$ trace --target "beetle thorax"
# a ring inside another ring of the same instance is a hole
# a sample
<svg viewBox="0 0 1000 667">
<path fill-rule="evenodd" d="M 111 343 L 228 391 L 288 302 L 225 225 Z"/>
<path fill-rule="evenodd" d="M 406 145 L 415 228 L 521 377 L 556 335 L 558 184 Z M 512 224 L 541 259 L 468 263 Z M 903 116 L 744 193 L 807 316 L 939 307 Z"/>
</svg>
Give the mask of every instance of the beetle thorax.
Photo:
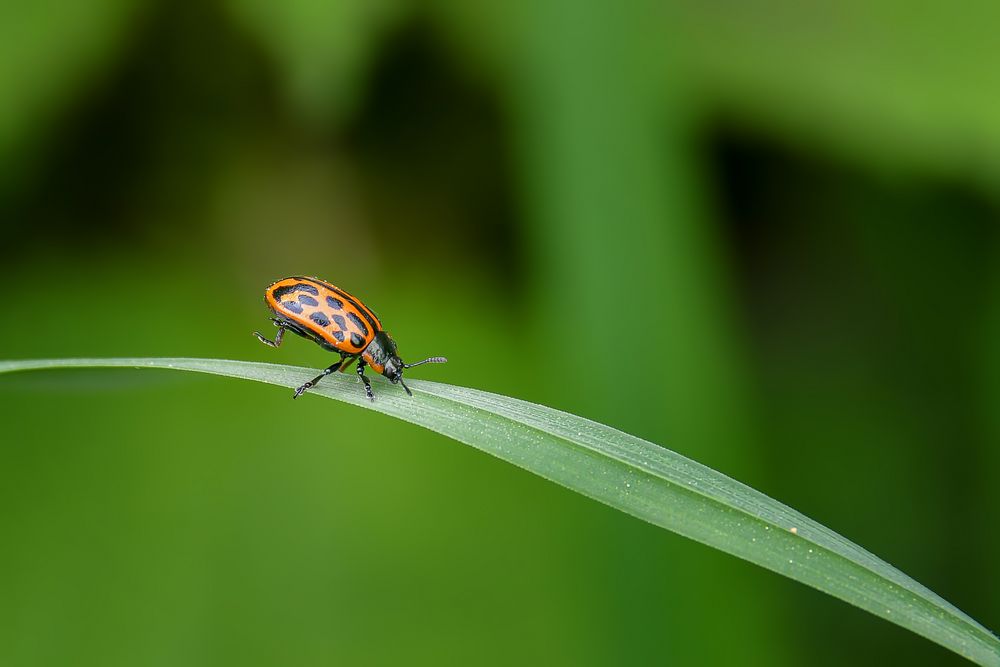
<svg viewBox="0 0 1000 667">
<path fill-rule="evenodd" d="M 398 357 L 396 345 L 389 335 L 383 331 L 379 331 L 361 355 L 364 360 L 374 371 L 384 375 L 390 379 L 397 375 L 402 369 L 403 363 Z"/>
</svg>

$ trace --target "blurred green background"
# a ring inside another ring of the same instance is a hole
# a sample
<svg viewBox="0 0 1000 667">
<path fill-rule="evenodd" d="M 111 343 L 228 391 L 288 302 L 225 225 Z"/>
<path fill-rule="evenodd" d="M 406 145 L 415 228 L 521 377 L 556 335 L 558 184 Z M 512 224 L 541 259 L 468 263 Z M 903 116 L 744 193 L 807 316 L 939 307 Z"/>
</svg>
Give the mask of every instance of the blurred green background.
<svg viewBox="0 0 1000 667">
<path fill-rule="evenodd" d="M 360 295 L 379 313 L 407 360 L 445 354 L 452 362 L 411 374 L 542 401 L 647 437 L 748 483 L 822 522 L 883 557 L 993 629 L 1000 628 L 1000 229 L 1000 4 L 983 2 L 933 8 L 908 2 L 852 0 L 820 6 L 795 2 L 466 3 L 459 0 L 214 0 L 206 2 L 9 0 L 0 4 L 0 267 L 6 297 L 0 320 L 4 358 L 91 356 L 205 356 L 326 367 L 331 356 L 299 338 L 274 351 L 250 335 L 269 328 L 261 290 L 285 274 L 319 275 Z M 160 372 L 96 371 L 9 376 L 0 380 L 0 665 L 625 664 L 962 664 L 943 648 L 810 589 L 625 516 L 432 433 L 341 404 L 232 380 Z"/>
</svg>

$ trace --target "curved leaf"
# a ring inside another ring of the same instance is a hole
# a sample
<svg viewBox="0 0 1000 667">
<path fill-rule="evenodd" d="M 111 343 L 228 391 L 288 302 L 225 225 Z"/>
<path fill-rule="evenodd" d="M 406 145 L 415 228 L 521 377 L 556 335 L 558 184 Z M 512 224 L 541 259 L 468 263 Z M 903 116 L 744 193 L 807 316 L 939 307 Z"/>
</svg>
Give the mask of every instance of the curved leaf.
<svg viewBox="0 0 1000 667">
<path fill-rule="evenodd" d="M 926 637 L 981 665 L 1000 665 L 1000 639 L 957 608 L 880 559 L 827 528 L 759 492 L 676 453 L 604 425 L 551 408 L 487 392 L 415 379 L 409 383 L 415 395 L 412 399 L 400 391 L 380 391 L 374 404 L 366 400 L 352 377 L 328 376 L 312 393 L 385 413 L 446 435 L 639 518 L 754 563 L 825 592 Z M 76 367 L 121 367 L 178 369 L 241 378 L 292 388 L 311 378 L 316 370 L 270 364 L 220 360 L 172 358 L 0 361 L 0 372 Z"/>
</svg>

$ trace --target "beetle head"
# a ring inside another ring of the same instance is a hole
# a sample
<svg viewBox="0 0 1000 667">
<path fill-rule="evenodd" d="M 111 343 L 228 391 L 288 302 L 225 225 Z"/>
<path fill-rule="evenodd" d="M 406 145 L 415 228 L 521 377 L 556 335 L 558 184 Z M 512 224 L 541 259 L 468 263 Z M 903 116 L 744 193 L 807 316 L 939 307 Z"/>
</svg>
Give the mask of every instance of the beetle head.
<svg viewBox="0 0 1000 667">
<path fill-rule="evenodd" d="M 428 363 L 443 363 L 448 360 L 443 357 L 433 357 L 411 364 L 405 364 L 398 355 L 395 343 L 385 331 L 379 331 L 372 342 L 365 351 L 364 358 L 369 364 L 394 384 L 401 384 L 408 394 L 412 396 L 412 393 L 403 381 L 402 376 L 405 369 Z"/>
<path fill-rule="evenodd" d="M 405 366 L 401 359 L 398 356 L 394 355 L 386 361 L 382 374 L 394 384 L 402 381 L 402 371 Z"/>
</svg>

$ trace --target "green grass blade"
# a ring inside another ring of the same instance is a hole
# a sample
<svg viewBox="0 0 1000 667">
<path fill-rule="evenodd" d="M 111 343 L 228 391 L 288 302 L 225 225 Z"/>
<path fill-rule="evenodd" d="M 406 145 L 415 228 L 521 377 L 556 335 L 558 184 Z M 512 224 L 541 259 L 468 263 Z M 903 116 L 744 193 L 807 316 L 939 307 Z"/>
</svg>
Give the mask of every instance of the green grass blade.
<svg viewBox="0 0 1000 667">
<path fill-rule="evenodd" d="M 420 380 L 408 381 L 415 397 L 410 398 L 398 388 L 376 383 L 377 401 L 368 403 L 353 377 L 329 376 L 312 393 L 382 412 L 446 435 L 639 518 L 787 576 L 868 611 L 938 643 L 979 664 L 1000 666 L 1000 638 L 933 592 L 840 535 L 780 503 L 724 475 L 662 447 L 604 425 L 554 409 L 487 392 Z M 241 378 L 292 388 L 311 378 L 316 370 L 270 364 L 220 360 L 172 358 L 0 361 L 0 373 L 31 370 L 82 367 L 168 368 Z"/>
</svg>

